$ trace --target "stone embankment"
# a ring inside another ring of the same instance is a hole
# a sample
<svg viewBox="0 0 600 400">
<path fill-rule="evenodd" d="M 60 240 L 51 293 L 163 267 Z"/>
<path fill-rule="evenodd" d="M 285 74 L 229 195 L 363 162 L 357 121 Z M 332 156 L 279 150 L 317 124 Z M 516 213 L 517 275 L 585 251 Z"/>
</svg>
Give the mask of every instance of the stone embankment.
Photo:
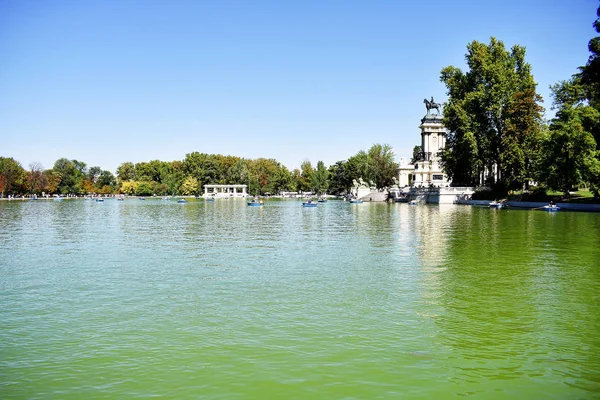
<svg viewBox="0 0 600 400">
<path fill-rule="evenodd" d="M 564 210 L 575 211 L 587 211 L 600 212 L 600 204 L 591 204 L 569 203 L 557 203 L 555 204 Z M 548 202 L 534 202 L 512 201 L 508 201 L 507 203 L 509 207 L 513 208 L 526 209 L 533 209 L 542 207 L 548 204 Z M 462 200 L 457 202 L 459 204 L 486 206 L 492 201 L 490 200 Z"/>
</svg>

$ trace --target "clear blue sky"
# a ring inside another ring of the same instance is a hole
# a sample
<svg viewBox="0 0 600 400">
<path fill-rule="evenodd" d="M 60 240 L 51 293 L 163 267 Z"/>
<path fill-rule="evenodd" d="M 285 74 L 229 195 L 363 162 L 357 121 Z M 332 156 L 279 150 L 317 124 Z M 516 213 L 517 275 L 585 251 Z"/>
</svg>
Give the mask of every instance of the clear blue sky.
<svg viewBox="0 0 600 400">
<path fill-rule="evenodd" d="M 474 39 L 488 43 L 490 35 L 504 41 L 507 46 L 524 45 L 549 117 L 551 101 L 548 86 L 569 77 L 588 59 L 587 42 L 596 34 L 592 27 L 598 5 L 597 0 L 407 1 L 228 1 L 152 1 L 140 0 L 66 1 L 0 0 L 0 156 L 16 158 L 26 169 L 33 160 L 48 168 L 61 156 L 113 171 L 124 161 L 181 160 L 192 151 L 256 158 L 275 158 L 292 170 L 305 159 L 333 164 L 377 143 L 389 143 L 398 157 L 411 155 L 413 146 L 420 142 L 418 125 L 425 111 L 422 99 L 434 96 L 436 101 L 446 101 L 445 86 L 439 81 L 440 69 L 451 64 L 463 68 L 466 44 Z"/>
</svg>

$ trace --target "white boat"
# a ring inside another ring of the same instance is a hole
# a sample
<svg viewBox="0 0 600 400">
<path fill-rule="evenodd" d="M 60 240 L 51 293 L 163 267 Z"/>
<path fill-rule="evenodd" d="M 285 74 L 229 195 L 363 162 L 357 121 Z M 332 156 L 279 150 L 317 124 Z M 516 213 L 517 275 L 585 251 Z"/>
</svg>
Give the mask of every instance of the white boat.
<svg viewBox="0 0 600 400">
<path fill-rule="evenodd" d="M 495 208 L 500 209 L 505 207 L 505 203 L 501 202 L 493 201 L 494 202 L 490 202 L 489 205 L 490 208 Z"/>
<path fill-rule="evenodd" d="M 548 204 L 550 205 L 546 205 L 540 208 L 540 210 L 550 212 L 556 212 L 560 210 L 560 207 L 554 204 Z"/>
<path fill-rule="evenodd" d="M 416 200 L 411 200 L 407 203 L 410 205 L 417 205 L 420 203 Z"/>
</svg>

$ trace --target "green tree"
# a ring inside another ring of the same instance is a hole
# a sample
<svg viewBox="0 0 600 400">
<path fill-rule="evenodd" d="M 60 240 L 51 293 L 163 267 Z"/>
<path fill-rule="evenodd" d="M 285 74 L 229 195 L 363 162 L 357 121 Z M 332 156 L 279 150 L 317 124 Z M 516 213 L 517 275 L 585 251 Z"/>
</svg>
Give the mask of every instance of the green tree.
<svg viewBox="0 0 600 400">
<path fill-rule="evenodd" d="M 559 114 L 559 120 L 563 120 L 568 115 L 573 115 L 573 112 L 566 112 L 568 108 L 576 109 L 575 114 L 578 114 L 578 119 L 582 126 L 583 130 L 590 133 L 595 140 L 596 150 L 600 150 L 600 120 L 594 116 L 597 114 L 592 112 L 581 107 L 589 106 L 598 112 L 600 111 L 600 36 L 596 36 L 589 41 L 588 46 L 590 53 L 587 64 L 579 68 L 579 73 L 572 76 L 570 80 L 560 82 L 552 88 L 554 94 L 555 106 L 563 113 L 561 118 Z M 596 198 L 600 198 L 600 174 L 593 174 L 589 176 L 581 177 L 586 181 L 591 183 L 591 188 L 594 193 Z M 598 7 L 596 14 L 597 17 L 593 24 L 596 33 L 600 33 L 600 7 Z M 600 158 L 600 153 L 597 153 L 597 158 Z"/>
<path fill-rule="evenodd" d="M 354 179 L 359 179 L 361 178 L 368 181 L 374 179 L 371 169 L 371 163 L 368 155 L 365 151 L 361 150 L 356 154 L 348 159 L 346 163 L 347 173 L 350 178 L 351 176 L 350 182 Z"/>
<path fill-rule="evenodd" d="M 346 161 L 339 161 L 329 167 L 330 181 L 329 191 L 333 194 L 341 194 L 345 193 L 349 191 L 351 187 L 353 178 L 349 175 Z"/>
<path fill-rule="evenodd" d="M 398 175 L 398 165 L 395 161 L 395 157 L 391 146 L 387 144 L 375 144 L 369 149 L 368 153 L 371 174 L 370 179 L 374 181 L 376 187 L 381 188 L 388 187 L 393 184 L 393 178 Z"/>
<path fill-rule="evenodd" d="M 524 161 L 525 155 L 515 154 L 511 155 L 505 154 L 535 140 L 540 129 L 538 125 L 541 120 L 541 107 L 537 104 L 541 99 L 535 91 L 536 85 L 529 65 L 525 60 L 525 47 L 514 45 L 510 51 L 506 50 L 503 42 L 491 37 L 489 45 L 476 41 L 469 43 L 467 47 L 466 61 L 469 69 L 466 73 L 453 66 L 446 67 L 441 72 L 441 81 L 446 85 L 449 100 L 444 110 L 444 123 L 450 132 L 447 138 L 446 147 L 442 154 L 442 166 L 456 185 L 475 185 L 484 183 L 485 174 L 493 180 L 495 176 L 500 183 L 522 182 L 524 178 L 532 175 L 532 170 L 527 170 L 533 163 Z M 524 132 L 519 130 L 525 126 Z"/>
<path fill-rule="evenodd" d="M 127 180 L 129 181 L 125 181 L 121 182 L 121 187 L 120 189 L 121 193 L 127 194 L 130 195 L 134 195 L 136 192 L 136 182 L 132 180 Z"/>
<path fill-rule="evenodd" d="M 26 173 L 19 162 L 11 158 L 0 157 L 0 189 L 3 198 L 4 197 L 9 194 L 21 193 L 21 186 L 26 182 Z"/>
<path fill-rule="evenodd" d="M 153 194 L 154 194 L 154 183 L 151 181 L 136 181 L 135 184 L 135 194 L 139 196 L 149 196 Z"/>
<path fill-rule="evenodd" d="M 93 166 L 88 169 L 87 174 L 87 179 L 93 183 L 96 183 L 99 177 L 102 172 L 102 169 L 98 166 Z"/>
<path fill-rule="evenodd" d="M 118 182 L 120 183 L 126 181 L 131 181 L 136 179 L 135 172 L 135 167 L 133 163 L 129 162 L 123 162 L 117 169 L 117 174 Z"/>
<path fill-rule="evenodd" d="M 567 197 L 570 191 L 576 186 L 589 181 L 589 178 L 600 175 L 600 163 L 595 141 L 591 133 L 585 130 L 582 121 L 591 118 L 600 120 L 600 114 L 594 107 L 580 105 L 575 107 L 565 107 L 558 112 L 550 127 L 550 135 L 543 145 L 544 155 L 540 172 L 540 178 L 552 188 L 562 190 Z"/>
<path fill-rule="evenodd" d="M 69 160 L 65 158 L 60 158 L 55 163 L 52 170 L 57 173 L 60 178 L 60 182 L 57 189 L 61 194 L 78 194 L 83 192 L 83 181 L 87 170 L 85 163 L 75 160 Z"/>
<path fill-rule="evenodd" d="M 318 194 L 325 194 L 329 187 L 329 179 L 330 175 L 329 172 L 322 161 L 318 161 L 316 170 L 313 173 L 311 179 L 311 187 L 314 192 Z"/>
<path fill-rule="evenodd" d="M 310 161 L 305 159 L 301 164 L 300 175 L 297 179 L 297 186 L 299 190 L 304 191 L 311 191 L 311 185 L 312 175 L 314 174 L 314 170 Z"/>
<path fill-rule="evenodd" d="M 186 195 L 197 195 L 199 190 L 198 181 L 195 177 L 189 176 L 184 180 L 184 181 L 181 186 L 180 191 L 181 194 Z"/>
<path fill-rule="evenodd" d="M 413 148 L 412 157 L 410 161 L 410 164 L 414 164 L 415 163 L 421 159 L 422 151 L 422 147 L 419 145 L 418 145 Z"/>
<path fill-rule="evenodd" d="M 101 170 L 101 172 L 99 173 L 95 183 L 98 188 L 103 188 L 104 186 L 113 187 L 116 185 L 116 180 L 114 176 L 110 171 L 106 170 Z"/>
<path fill-rule="evenodd" d="M 508 105 L 505 134 L 500 138 L 500 167 L 503 172 L 500 178 L 502 187 L 509 189 L 520 189 L 527 190 L 529 182 L 537 172 L 536 166 L 541 156 L 542 135 L 544 124 L 542 117 L 543 108 L 537 103 L 542 101 L 541 96 L 535 93 L 532 87 L 523 92 L 514 93 L 513 101 Z"/>
</svg>

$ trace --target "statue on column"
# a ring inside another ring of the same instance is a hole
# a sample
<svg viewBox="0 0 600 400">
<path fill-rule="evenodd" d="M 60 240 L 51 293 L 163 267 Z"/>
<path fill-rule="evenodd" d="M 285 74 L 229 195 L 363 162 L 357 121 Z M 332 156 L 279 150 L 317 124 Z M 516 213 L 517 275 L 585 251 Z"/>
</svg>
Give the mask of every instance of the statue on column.
<svg viewBox="0 0 600 400">
<path fill-rule="evenodd" d="M 437 114 L 440 114 L 440 110 L 441 104 L 439 103 L 435 103 L 433 96 L 431 96 L 431 100 L 424 99 L 424 101 L 423 101 L 426 107 L 428 115 L 432 109 L 436 109 L 437 110 Z"/>
</svg>

